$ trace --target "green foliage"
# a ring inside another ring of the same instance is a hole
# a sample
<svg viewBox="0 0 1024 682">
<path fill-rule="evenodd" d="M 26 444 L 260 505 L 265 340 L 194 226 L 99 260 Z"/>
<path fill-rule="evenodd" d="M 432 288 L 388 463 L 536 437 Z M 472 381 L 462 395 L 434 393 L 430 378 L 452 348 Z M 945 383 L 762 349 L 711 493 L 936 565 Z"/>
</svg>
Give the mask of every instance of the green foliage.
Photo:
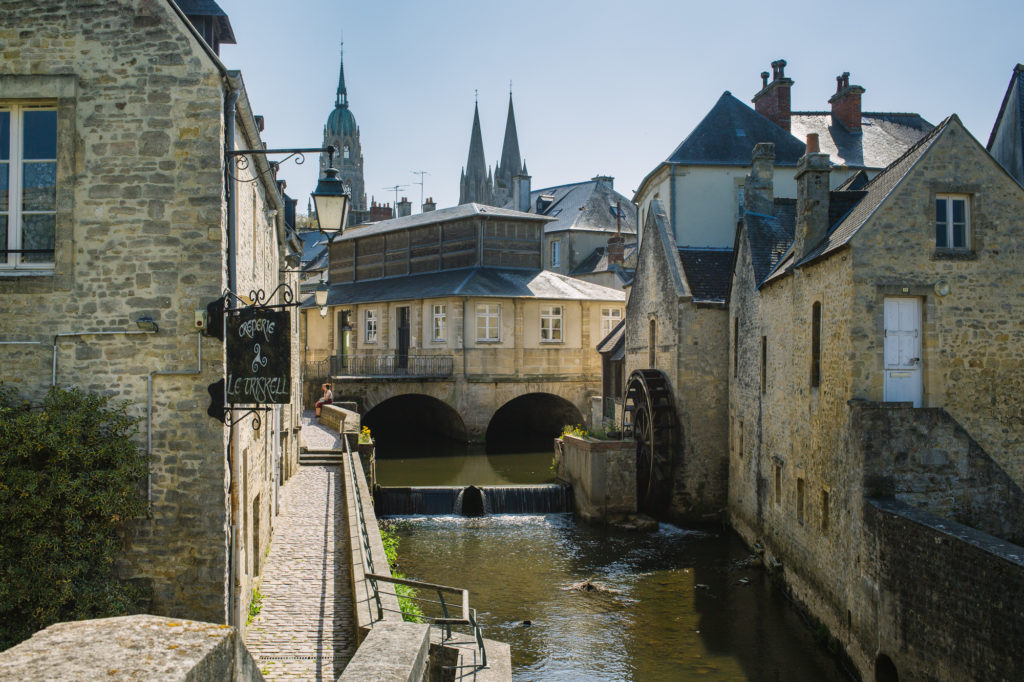
<svg viewBox="0 0 1024 682">
<path fill-rule="evenodd" d="M 605 422 L 602 426 L 590 435 L 594 438 L 601 440 L 620 440 L 622 436 L 621 428 L 614 422 Z"/>
<path fill-rule="evenodd" d="M 564 436 L 568 435 L 583 439 L 588 437 L 588 433 L 582 425 L 567 425 L 569 424 L 563 426 L 561 435 Z"/>
<path fill-rule="evenodd" d="M 263 595 L 258 588 L 253 588 L 252 597 L 249 606 L 247 621 L 247 625 L 250 625 L 259 614 L 261 612 Z"/>
<path fill-rule="evenodd" d="M 409 586 L 395 584 L 395 590 L 403 616 L 403 620 L 408 622 L 421 623 L 425 622 L 423 610 L 418 602 L 414 600 L 418 595 L 416 589 Z M 398 569 L 398 548 L 400 539 L 389 522 L 378 522 L 385 553 L 392 576 L 401 579 L 405 579 L 406 575 Z"/>
<path fill-rule="evenodd" d="M 51 389 L 39 410 L 19 401 L 11 388 L 0 384 L 0 597 L 0 651 L 57 622 L 120 615 L 132 612 L 140 595 L 135 588 L 116 579 L 114 566 L 123 549 L 123 525 L 125 520 L 144 515 L 146 508 L 140 484 L 146 473 L 146 459 L 132 439 L 138 430 L 137 420 L 126 413 L 126 404 L 112 405 L 109 398 L 72 390 Z"/>
</svg>

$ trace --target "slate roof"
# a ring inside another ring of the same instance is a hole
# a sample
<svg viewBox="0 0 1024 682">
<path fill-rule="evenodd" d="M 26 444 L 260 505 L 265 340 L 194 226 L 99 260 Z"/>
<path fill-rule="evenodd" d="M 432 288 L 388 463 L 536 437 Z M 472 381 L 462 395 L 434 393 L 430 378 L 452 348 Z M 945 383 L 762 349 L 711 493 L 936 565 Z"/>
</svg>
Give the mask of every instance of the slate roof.
<svg viewBox="0 0 1024 682">
<path fill-rule="evenodd" d="M 704 118 L 672 153 L 666 161 L 673 164 L 749 166 L 753 146 L 761 141 L 775 143 L 776 165 L 796 165 L 805 150 L 804 143 L 726 91 Z"/>
<path fill-rule="evenodd" d="M 620 321 L 609 333 L 606 337 L 599 342 L 596 348 L 597 352 L 603 355 L 609 355 L 608 359 L 612 361 L 623 360 L 625 344 L 624 329 L 625 321 Z"/>
<path fill-rule="evenodd" d="M 1024 185 L 1024 64 L 1017 64 L 1014 70 L 991 132 L 986 148 L 1020 183 Z M 1004 134 L 1003 144 L 994 149 L 995 144 L 1000 133 Z M 1010 158 L 1003 158 L 1010 153 Z"/>
<path fill-rule="evenodd" d="M 781 206 L 777 198 L 775 215 L 767 215 L 750 212 L 745 212 L 745 223 L 750 251 L 755 283 L 758 287 L 773 270 L 781 258 L 792 245 L 794 237 L 795 215 L 795 200 L 786 200 L 788 205 Z"/>
<path fill-rule="evenodd" d="M 624 301 L 624 292 L 545 270 L 525 270 L 476 267 L 348 283 L 336 283 L 329 286 L 328 306 L 362 303 L 425 299 L 452 296 L 476 297 L 529 298 L 560 300 Z M 303 302 L 303 307 L 311 307 L 315 304 L 311 298 Z"/>
<path fill-rule="evenodd" d="M 868 183 L 862 191 L 863 197 L 829 233 L 823 241 L 796 264 L 800 265 L 814 260 L 844 247 L 886 198 L 953 120 L 959 121 L 955 114 L 946 119 Z"/>
<path fill-rule="evenodd" d="M 552 196 L 551 203 L 540 214 L 555 219 L 545 227 L 545 233 L 569 230 L 591 230 L 615 232 L 617 227 L 615 211 L 616 201 L 622 210 L 621 229 L 622 234 L 636 234 L 637 209 L 630 199 L 619 193 L 605 182 L 590 180 L 531 191 L 529 214 L 537 214 L 537 201 L 543 195 Z M 509 210 L 512 204 L 508 202 L 504 207 Z"/>
<path fill-rule="evenodd" d="M 631 282 L 635 268 L 625 266 L 634 256 L 638 246 L 636 242 L 624 244 L 624 258 L 623 263 L 608 264 L 607 247 L 598 247 L 570 272 L 570 276 L 586 275 L 610 271 L 614 272 L 623 283 Z"/>
<path fill-rule="evenodd" d="M 226 44 L 237 44 L 227 13 L 213 0 L 174 0 L 186 16 L 207 16 L 216 17 L 219 31 L 219 42 Z"/>
<path fill-rule="evenodd" d="M 504 217 L 538 221 L 549 221 L 548 217 L 475 203 L 467 203 L 456 206 L 372 223 L 368 223 L 348 229 L 334 241 L 341 241 L 437 223 L 479 215 Z"/>
<path fill-rule="evenodd" d="M 727 296 L 731 278 L 733 249 L 689 248 L 678 248 L 679 256 L 688 285 L 695 301 L 716 302 L 724 302 Z"/>
<path fill-rule="evenodd" d="M 861 169 L 856 172 L 841 183 L 835 188 L 835 191 L 860 190 L 866 186 L 870 179 L 865 170 Z"/>
<path fill-rule="evenodd" d="M 862 126 L 860 133 L 849 132 L 841 123 L 834 121 L 831 112 L 791 112 L 791 135 L 798 140 L 805 141 L 808 133 L 818 134 L 821 153 L 829 153 L 832 164 L 880 169 L 888 166 L 934 127 L 919 115 L 911 113 L 881 113 L 863 112 L 861 116 Z"/>
</svg>

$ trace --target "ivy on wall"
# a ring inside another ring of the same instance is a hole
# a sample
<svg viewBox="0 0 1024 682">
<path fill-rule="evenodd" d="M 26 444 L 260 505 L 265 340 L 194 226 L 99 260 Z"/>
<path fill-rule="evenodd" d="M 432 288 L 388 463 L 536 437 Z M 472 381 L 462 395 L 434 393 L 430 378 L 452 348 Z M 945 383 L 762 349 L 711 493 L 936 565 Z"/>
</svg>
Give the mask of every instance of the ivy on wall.
<svg viewBox="0 0 1024 682">
<path fill-rule="evenodd" d="M 55 622 L 121 615 L 131 612 L 139 595 L 134 587 L 117 579 L 114 565 L 124 547 L 124 522 L 143 515 L 146 508 L 140 485 L 146 473 L 145 455 L 132 439 L 138 430 L 138 420 L 127 415 L 126 404 L 112 404 L 109 398 L 75 390 L 51 389 L 40 406 L 29 408 L 10 387 L 0 384 L 0 650 L 8 648 Z"/>
</svg>

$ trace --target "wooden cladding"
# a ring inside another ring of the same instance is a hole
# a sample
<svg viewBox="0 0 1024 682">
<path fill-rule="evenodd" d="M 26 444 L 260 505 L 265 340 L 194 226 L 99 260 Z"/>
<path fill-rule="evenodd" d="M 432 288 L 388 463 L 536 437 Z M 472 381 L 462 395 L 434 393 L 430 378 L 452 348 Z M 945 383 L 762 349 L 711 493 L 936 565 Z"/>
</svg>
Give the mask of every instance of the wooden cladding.
<svg viewBox="0 0 1024 682">
<path fill-rule="evenodd" d="M 331 253 L 331 281 L 348 282 L 485 265 L 495 267 L 541 268 L 541 225 L 533 222 L 479 220 L 471 219 L 425 226 L 358 238 L 333 245 Z"/>
</svg>

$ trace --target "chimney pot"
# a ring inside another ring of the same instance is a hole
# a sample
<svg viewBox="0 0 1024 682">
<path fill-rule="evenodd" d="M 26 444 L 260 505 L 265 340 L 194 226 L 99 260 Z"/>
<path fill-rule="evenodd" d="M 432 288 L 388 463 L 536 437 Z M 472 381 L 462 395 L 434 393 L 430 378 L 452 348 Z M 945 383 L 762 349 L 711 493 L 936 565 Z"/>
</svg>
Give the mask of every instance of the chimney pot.
<svg viewBox="0 0 1024 682">
<path fill-rule="evenodd" d="M 767 72 L 762 72 L 763 87 L 754 97 L 755 110 L 787 131 L 791 131 L 791 88 L 794 81 L 784 76 L 785 59 L 771 62 L 773 81 L 767 82 Z"/>
<path fill-rule="evenodd" d="M 861 132 L 861 96 L 865 91 L 863 87 L 856 85 L 851 86 L 849 81 L 850 73 L 844 72 L 837 77 L 837 92 L 828 100 L 831 105 L 833 118 L 839 122 L 848 130 L 852 132 Z"/>
<path fill-rule="evenodd" d="M 762 87 L 765 88 L 768 86 L 768 79 L 770 75 L 768 71 L 763 71 L 760 75 L 762 79 Z"/>
<path fill-rule="evenodd" d="M 819 141 L 819 135 L 816 133 L 808 133 L 806 137 L 806 153 L 808 154 L 820 152 Z"/>
</svg>

